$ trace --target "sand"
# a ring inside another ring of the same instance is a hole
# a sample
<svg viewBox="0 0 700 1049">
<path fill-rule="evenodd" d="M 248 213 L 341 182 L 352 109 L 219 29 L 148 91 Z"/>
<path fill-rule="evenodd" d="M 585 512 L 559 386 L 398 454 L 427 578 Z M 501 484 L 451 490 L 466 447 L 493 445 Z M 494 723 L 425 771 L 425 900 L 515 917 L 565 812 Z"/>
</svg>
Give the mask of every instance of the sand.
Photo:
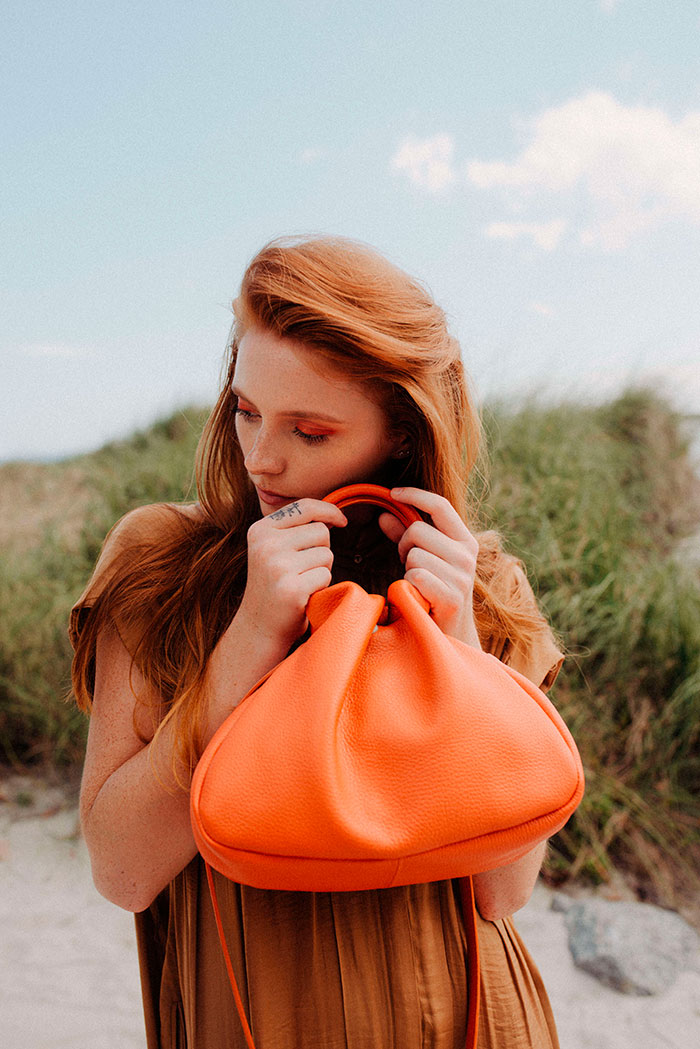
<svg viewBox="0 0 700 1049">
<path fill-rule="evenodd" d="M 92 885 L 87 851 L 79 835 L 74 798 L 54 789 L 29 787 L 21 792 L 9 791 L 6 782 L 0 804 L 0 1047 L 13 1049 L 145 1049 L 132 916 L 101 899 Z M 609 989 L 574 967 L 568 950 L 563 916 L 551 910 L 551 892 L 539 884 L 530 902 L 515 920 L 543 975 L 552 1003 L 563 1049 L 681 1049 L 700 1044 L 700 972 L 684 972 L 666 995 L 642 998 L 625 996 Z"/>
</svg>

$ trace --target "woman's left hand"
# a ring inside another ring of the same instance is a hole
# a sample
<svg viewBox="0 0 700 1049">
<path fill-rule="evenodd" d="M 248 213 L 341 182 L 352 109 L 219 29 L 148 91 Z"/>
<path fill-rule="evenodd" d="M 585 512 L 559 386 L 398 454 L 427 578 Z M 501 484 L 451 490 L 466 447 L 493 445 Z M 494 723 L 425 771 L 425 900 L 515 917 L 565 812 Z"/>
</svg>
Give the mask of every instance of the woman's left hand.
<svg viewBox="0 0 700 1049">
<path fill-rule="evenodd" d="M 430 614 L 444 633 L 475 647 L 480 647 L 473 614 L 473 590 L 478 550 L 478 543 L 447 498 L 416 488 L 392 488 L 391 495 L 398 502 L 412 505 L 431 518 L 432 523 L 421 521 L 415 522 L 406 529 L 390 512 L 380 515 L 379 524 L 386 535 L 398 544 L 398 552 L 405 567 L 405 576 L 430 604 Z"/>
</svg>

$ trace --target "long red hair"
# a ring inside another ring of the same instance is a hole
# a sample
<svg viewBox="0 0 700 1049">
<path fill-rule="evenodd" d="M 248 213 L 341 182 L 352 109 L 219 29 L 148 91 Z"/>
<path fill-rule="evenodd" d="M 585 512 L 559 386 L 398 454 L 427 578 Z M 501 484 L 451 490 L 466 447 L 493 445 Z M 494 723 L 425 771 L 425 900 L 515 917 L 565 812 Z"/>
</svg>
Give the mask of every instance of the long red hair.
<svg viewBox="0 0 700 1049">
<path fill-rule="evenodd" d="M 462 515 L 481 543 L 473 598 L 477 629 L 484 640 L 495 635 L 525 645 L 545 624 L 502 585 L 514 560 L 503 553 L 495 533 L 478 531 L 477 509 L 470 501 L 468 481 L 480 453 L 480 420 L 468 387 L 458 343 L 448 331 L 445 315 L 422 285 L 367 246 L 340 237 L 280 238 L 266 245 L 249 263 L 236 301 L 222 390 L 203 431 L 197 455 L 197 486 L 201 513 L 191 514 L 174 507 L 161 507 L 162 523 L 143 540 L 130 543 L 111 563 L 109 576 L 84 619 L 73 661 L 73 688 L 80 707 L 89 710 L 94 686 L 94 658 L 97 635 L 110 621 L 117 624 L 152 695 L 160 698 L 154 715 L 154 731 L 173 718 L 177 724 L 176 767 L 192 768 L 200 755 L 206 706 L 206 669 L 212 650 L 235 613 L 246 583 L 246 530 L 261 513 L 245 468 L 235 432 L 235 398 L 230 389 L 240 338 L 249 327 L 260 327 L 301 342 L 371 391 L 385 410 L 393 430 L 408 437 L 409 458 L 398 460 L 392 483 L 409 484 L 444 495 Z"/>
</svg>

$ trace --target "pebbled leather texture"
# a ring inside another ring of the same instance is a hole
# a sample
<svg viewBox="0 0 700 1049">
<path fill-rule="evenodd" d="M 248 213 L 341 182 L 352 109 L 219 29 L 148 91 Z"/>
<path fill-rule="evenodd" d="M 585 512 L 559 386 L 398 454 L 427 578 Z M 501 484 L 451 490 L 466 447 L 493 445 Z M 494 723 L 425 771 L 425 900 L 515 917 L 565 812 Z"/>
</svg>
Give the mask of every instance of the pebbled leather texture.
<svg viewBox="0 0 700 1049">
<path fill-rule="evenodd" d="M 544 694 L 522 676 L 493 657 L 443 635 L 429 615 L 429 605 L 412 585 L 401 579 L 390 586 L 386 600 L 346 581 L 313 595 L 306 609 L 312 635 L 247 694 L 213 737 L 196 768 L 191 788 L 191 818 L 197 846 L 204 857 L 219 937 L 246 1045 L 256 1049 L 225 937 L 211 867 L 235 881 L 264 889 L 344 892 L 460 877 L 467 948 L 468 1017 L 465 1035 L 466 1049 L 476 1049 L 480 1005 L 479 950 L 472 874 L 509 863 L 561 828 L 579 803 L 585 784 L 577 748 L 561 717 Z M 406 527 L 421 517 L 415 509 L 393 502 L 388 489 L 355 484 L 326 497 L 341 507 L 364 501 L 394 513 Z"/>
<path fill-rule="evenodd" d="M 426 602 L 412 585 L 401 579 L 391 585 L 386 600 L 346 581 L 313 595 L 307 609 L 312 635 L 249 692 L 213 737 L 195 771 L 191 795 L 192 825 L 199 850 L 211 865 L 231 879 L 260 888 L 311 891 L 331 891 L 376 888 L 460 877 L 510 863 L 561 828 L 578 805 L 585 785 L 577 747 L 557 711 L 539 688 L 495 658 L 443 635 L 428 613 Z"/>
</svg>

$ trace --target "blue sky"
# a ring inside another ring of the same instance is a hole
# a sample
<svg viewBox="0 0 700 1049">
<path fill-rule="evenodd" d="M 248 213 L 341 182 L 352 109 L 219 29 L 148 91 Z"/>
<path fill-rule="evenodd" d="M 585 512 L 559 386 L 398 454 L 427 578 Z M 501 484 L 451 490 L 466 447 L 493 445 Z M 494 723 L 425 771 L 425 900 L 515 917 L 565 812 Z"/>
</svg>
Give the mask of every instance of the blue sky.
<svg viewBox="0 0 700 1049">
<path fill-rule="evenodd" d="M 367 240 L 427 283 L 448 312 L 478 390 L 487 396 L 519 392 L 600 397 L 639 377 L 667 389 L 683 408 L 700 410 L 700 5 L 682 0 L 547 0 L 456 2 L 290 0 L 286 2 L 37 2 L 1 3 L 2 142 L 1 355 L 6 388 L 0 426 L 0 458 L 58 456 L 89 449 L 188 402 L 213 400 L 230 320 L 230 304 L 246 262 L 267 239 L 281 233 L 329 231 Z"/>
</svg>

